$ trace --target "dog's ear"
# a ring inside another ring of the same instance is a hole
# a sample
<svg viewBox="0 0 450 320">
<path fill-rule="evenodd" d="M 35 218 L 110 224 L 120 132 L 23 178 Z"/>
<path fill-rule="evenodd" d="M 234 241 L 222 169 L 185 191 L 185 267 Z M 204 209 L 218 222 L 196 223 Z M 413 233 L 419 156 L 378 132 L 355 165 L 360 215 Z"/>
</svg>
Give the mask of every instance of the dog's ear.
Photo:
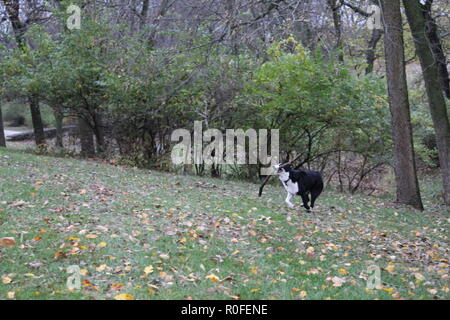
<svg viewBox="0 0 450 320">
<path fill-rule="evenodd" d="M 290 165 L 286 165 L 284 168 L 285 171 L 291 171 L 292 170 L 292 166 Z"/>
</svg>

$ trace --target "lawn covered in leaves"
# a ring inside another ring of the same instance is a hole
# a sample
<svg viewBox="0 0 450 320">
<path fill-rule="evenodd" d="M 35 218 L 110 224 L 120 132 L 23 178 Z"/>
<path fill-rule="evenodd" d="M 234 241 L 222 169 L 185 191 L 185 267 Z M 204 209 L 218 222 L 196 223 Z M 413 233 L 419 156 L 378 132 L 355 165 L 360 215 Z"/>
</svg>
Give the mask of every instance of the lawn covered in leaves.
<svg viewBox="0 0 450 320">
<path fill-rule="evenodd" d="M 311 299 L 449 299 L 449 215 L 445 208 L 434 203 L 434 194 L 424 192 L 426 211 L 422 212 L 390 204 L 388 199 L 357 195 L 352 196 L 326 191 L 319 199 L 315 213 L 288 209 L 284 204 L 285 192 L 280 185 L 267 186 L 262 198 L 257 197 L 257 185 L 189 176 L 184 176 L 106 165 L 102 163 L 36 156 L 25 153 L 0 150 L 0 237 L 14 237 L 16 244 L 12 246 L 0 246 L 0 299 Z M 79 266 L 81 273 L 81 290 L 68 290 L 66 284 L 69 275 L 67 268 L 74 265 Z M 382 286 L 372 290 L 367 288 L 367 277 L 373 275 L 369 266 L 380 267 Z"/>
</svg>

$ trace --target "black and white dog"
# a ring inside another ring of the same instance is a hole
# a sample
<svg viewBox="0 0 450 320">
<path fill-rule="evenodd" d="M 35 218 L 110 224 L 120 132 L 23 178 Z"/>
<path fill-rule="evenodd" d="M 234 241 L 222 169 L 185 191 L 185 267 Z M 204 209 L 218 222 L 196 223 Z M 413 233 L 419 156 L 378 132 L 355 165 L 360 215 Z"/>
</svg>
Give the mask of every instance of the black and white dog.
<svg viewBox="0 0 450 320">
<path fill-rule="evenodd" d="M 307 170 L 301 171 L 293 170 L 289 164 L 280 164 L 274 166 L 277 175 L 288 193 L 287 197 L 285 201 L 291 209 L 295 209 L 295 206 L 290 202 L 294 195 L 300 195 L 302 199 L 304 208 L 309 212 L 313 207 L 314 209 L 315 201 L 322 192 L 324 186 L 322 177 L 320 172 Z M 311 196 L 311 202 L 310 206 L 308 205 L 309 201 L 309 193 Z"/>
</svg>

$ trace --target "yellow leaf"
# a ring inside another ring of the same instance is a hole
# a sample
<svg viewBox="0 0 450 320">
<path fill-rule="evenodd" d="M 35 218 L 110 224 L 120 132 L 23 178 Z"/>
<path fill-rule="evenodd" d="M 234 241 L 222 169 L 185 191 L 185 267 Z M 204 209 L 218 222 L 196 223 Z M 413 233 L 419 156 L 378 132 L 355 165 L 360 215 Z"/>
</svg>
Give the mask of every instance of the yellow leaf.
<svg viewBox="0 0 450 320">
<path fill-rule="evenodd" d="M 80 272 L 81 275 L 86 276 L 88 272 L 88 270 L 86 269 L 81 269 Z"/>
<path fill-rule="evenodd" d="M 218 278 L 216 275 L 212 274 L 209 275 L 208 275 L 204 278 L 211 280 L 211 281 L 217 283 L 215 282 L 220 282 L 219 276 Z"/>
<path fill-rule="evenodd" d="M 87 193 L 88 192 L 84 189 L 83 189 L 81 190 L 80 191 L 80 195 L 83 195 Z"/>
<path fill-rule="evenodd" d="M 97 238 L 97 235 L 93 234 L 89 234 L 91 235 L 86 235 L 86 238 L 90 239 L 94 239 Z"/>
<path fill-rule="evenodd" d="M 348 274 L 348 271 L 344 269 L 339 269 L 338 271 L 339 273 L 344 275 Z"/>
<path fill-rule="evenodd" d="M 8 284 L 12 282 L 12 279 L 8 277 L 2 277 L 2 281 L 4 284 Z"/>
<path fill-rule="evenodd" d="M 102 265 L 101 265 L 95 269 L 98 271 L 104 271 L 105 270 L 107 266 L 104 264 Z"/>
<path fill-rule="evenodd" d="M 128 294 L 123 293 L 125 294 L 120 294 L 114 297 L 116 298 L 113 299 L 118 300 L 134 300 L 134 297 L 132 295 Z"/>
<path fill-rule="evenodd" d="M 153 266 L 151 265 L 147 266 L 144 270 L 145 274 L 147 275 L 153 272 L 154 270 Z"/>
<path fill-rule="evenodd" d="M 250 269 L 251 269 L 251 273 L 254 274 L 258 274 L 258 267 L 256 266 L 251 266 Z"/>
<path fill-rule="evenodd" d="M 32 278 L 36 278 L 37 277 L 33 274 L 31 273 L 28 273 L 24 274 L 24 276 Z"/>
<path fill-rule="evenodd" d="M 392 264 L 390 264 L 384 269 L 390 273 L 393 273 L 395 269 L 395 266 Z"/>
<path fill-rule="evenodd" d="M 100 242 L 98 245 L 99 248 L 102 248 L 107 246 L 107 243 L 105 242 Z"/>
<path fill-rule="evenodd" d="M 415 278 L 420 281 L 426 280 L 425 279 L 425 278 L 422 274 L 418 273 L 414 273 Z"/>
<path fill-rule="evenodd" d="M 250 290 L 251 293 L 255 293 L 261 290 L 260 288 L 255 288 Z"/>
</svg>

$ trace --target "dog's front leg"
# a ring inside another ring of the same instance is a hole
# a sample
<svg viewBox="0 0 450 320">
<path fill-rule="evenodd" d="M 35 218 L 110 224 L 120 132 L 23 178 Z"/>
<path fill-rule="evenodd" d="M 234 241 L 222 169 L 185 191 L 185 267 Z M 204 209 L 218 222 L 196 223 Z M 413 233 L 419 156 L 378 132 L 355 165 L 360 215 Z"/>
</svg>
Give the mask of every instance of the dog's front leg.
<svg viewBox="0 0 450 320">
<path fill-rule="evenodd" d="M 294 209 L 295 209 L 294 203 L 293 205 L 291 202 L 291 200 L 293 196 L 290 192 L 289 194 L 288 192 L 287 197 L 285 201 L 289 207 L 289 208 Z"/>
</svg>

